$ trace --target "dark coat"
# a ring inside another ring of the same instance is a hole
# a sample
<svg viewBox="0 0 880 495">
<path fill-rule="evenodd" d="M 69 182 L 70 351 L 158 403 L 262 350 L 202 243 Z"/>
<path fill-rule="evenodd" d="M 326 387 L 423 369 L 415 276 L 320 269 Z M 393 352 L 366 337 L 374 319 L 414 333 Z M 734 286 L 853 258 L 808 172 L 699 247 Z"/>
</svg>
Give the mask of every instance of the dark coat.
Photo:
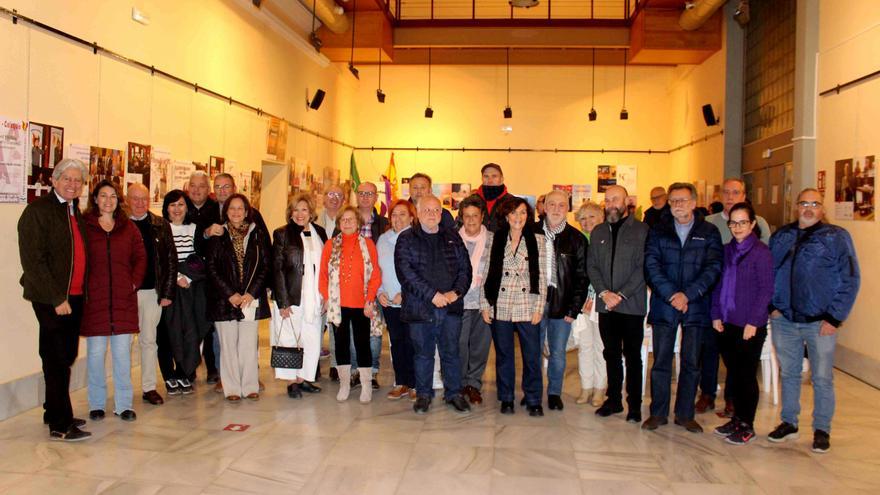
<svg viewBox="0 0 880 495">
<path fill-rule="evenodd" d="M 807 229 L 799 229 L 796 222 L 782 227 L 771 237 L 770 244 L 775 274 L 775 288 L 771 304 L 789 320 L 802 323 L 823 320 L 837 327 L 846 319 L 854 304 L 860 285 L 860 270 L 852 240 L 848 232 L 841 227 L 821 222 Z"/>
<path fill-rule="evenodd" d="M 587 241 L 582 233 L 567 223 L 565 227 L 554 239 L 554 250 L 556 258 L 556 270 L 557 284 L 555 288 L 549 286 L 551 274 L 547 275 L 548 288 L 547 293 L 547 310 L 551 319 L 560 319 L 566 317 L 576 318 L 580 313 L 585 301 L 589 285 L 589 279 L 587 273 Z M 541 224 L 536 232 L 543 232 Z"/>
<path fill-rule="evenodd" d="M 227 321 L 240 320 L 244 318 L 242 311 L 231 304 L 228 299 L 235 293 L 241 294 L 248 293 L 260 303 L 256 313 L 256 319 L 267 319 L 270 315 L 266 290 L 266 284 L 271 268 L 271 252 L 268 238 L 257 225 L 253 223 L 248 237 L 245 255 L 243 281 L 239 281 L 239 269 L 235 259 L 233 244 L 229 232 L 225 231 L 223 235 L 212 237 L 207 246 L 206 264 L 208 279 L 206 291 L 207 301 L 207 320 L 212 321 Z"/>
<path fill-rule="evenodd" d="M 89 214 L 85 216 L 87 228 L 87 242 L 89 276 L 87 282 L 87 295 L 84 308 L 80 334 L 87 337 L 132 333 L 137 333 L 139 328 L 137 291 L 141 284 L 147 267 L 146 254 L 140 231 L 130 219 L 124 216 L 117 217 L 113 229 L 108 233 L 100 226 L 97 215 Z"/>
<path fill-rule="evenodd" d="M 197 225 L 196 237 L 203 238 L 203 234 L 205 229 L 213 224 L 222 224 L 220 217 L 220 210 L 217 201 L 210 198 L 208 198 L 201 208 L 194 208 L 189 212 L 191 221 Z"/>
<path fill-rule="evenodd" d="M 76 223 L 72 226 L 66 203 L 61 203 L 53 191 L 37 199 L 25 208 L 18 222 L 18 236 L 20 259 L 23 271 L 20 281 L 25 299 L 33 302 L 58 306 L 67 300 L 73 268 L 73 228 L 79 228 L 84 245 L 87 239 L 85 223 L 77 205 L 79 200 L 73 199 Z"/>
<path fill-rule="evenodd" d="M 615 308 L 614 312 L 631 315 L 644 316 L 647 311 L 647 295 L 644 269 L 645 247 L 649 229 L 647 225 L 635 219 L 634 215 L 628 215 L 618 231 L 614 257 L 612 261 L 612 227 L 607 221 L 595 227 L 590 237 L 588 260 L 588 271 L 591 283 L 597 295 L 605 291 L 622 294 L 624 298 Z M 608 313 L 603 300 L 597 296 L 595 303 L 599 313 Z"/>
<path fill-rule="evenodd" d="M 428 252 L 430 243 L 421 227 L 416 226 L 401 233 L 396 244 L 394 257 L 396 272 L 402 288 L 401 320 L 408 323 L 423 322 L 433 322 L 435 305 L 431 301 L 438 291 L 426 276 L 430 270 L 426 263 L 431 257 Z M 454 230 L 440 227 L 439 232 L 444 247 L 443 254 L 449 269 L 454 270 L 453 279 L 453 289 L 459 296 L 455 303 L 446 306 L 447 311 L 453 314 L 461 314 L 463 310 L 463 299 L 471 284 L 472 272 L 469 255 L 460 235 Z"/>
<path fill-rule="evenodd" d="M 303 244 L 301 235 L 303 228 L 294 222 L 290 220 L 287 225 L 276 229 L 273 236 L 274 241 L 272 246 L 274 281 L 273 296 L 279 308 L 284 308 L 300 305 L 304 267 L 304 261 Z M 325 229 L 313 223 L 310 227 L 312 234 L 319 236 L 322 247 L 327 240 Z M 321 256 L 320 251 L 317 256 Z"/>
<path fill-rule="evenodd" d="M 156 291 L 159 299 L 168 299 L 173 300 L 176 294 L 176 286 L 178 263 L 176 250 L 170 225 L 164 218 L 148 212 L 152 234 L 152 238 L 144 241 L 154 243 L 154 252 L 156 257 L 154 261 L 156 286 Z"/>
<path fill-rule="evenodd" d="M 648 323 L 673 326 L 680 324 L 687 326 L 711 326 L 710 308 L 712 291 L 721 274 L 723 258 L 723 250 L 719 231 L 713 224 L 706 222 L 701 214 L 695 212 L 693 225 L 683 247 L 678 237 L 671 215 L 653 227 L 648 235 L 645 252 L 645 267 L 647 283 L 652 290 L 650 311 L 648 317 Z M 687 312 L 683 314 L 671 306 L 668 301 L 677 292 L 683 292 L 689 301 Z"/>
</svg>

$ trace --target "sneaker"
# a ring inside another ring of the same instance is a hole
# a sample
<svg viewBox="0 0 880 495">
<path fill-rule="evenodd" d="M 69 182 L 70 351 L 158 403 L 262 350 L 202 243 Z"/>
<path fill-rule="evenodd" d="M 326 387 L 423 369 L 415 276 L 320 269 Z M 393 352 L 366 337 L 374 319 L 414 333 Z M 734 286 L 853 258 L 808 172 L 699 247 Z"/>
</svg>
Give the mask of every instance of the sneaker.
<svg viewBox="0 0 880 495">
<path fill-rule="evenodd" d="M 84 431 L 75 426 L 71 426 L 66 432 L 56 431 L 50 431 L 49 439 L 55 441 L 74 442 L 86 440 L 91 437 L 92 433 Z"/>
<path fill-rule="evenodd" d="M 723 437 L 727 437 L 733 434 L 739 429 L 740 423 L 737 419 L 732 419 L 725 424 L 714 429 L 714 434 Z"/>
<path fill-rule="evenodd" d="M 182 391 L 180 388 L 178 380 L 165 380 L 166 391 L 169 396 L 181 395 Z"/>
<path fill-rule="evenodd" d="M 830 435 L 826 432 L 822 430 L 814 430 L 814 437 L 812 447 L 812 451 L 816 453 L 826 453 L 830 448 Z"/>
<path fill-rule="evenodd" d="M 386 398 L 390 400 L 398 400 L 405 396 L 407 396 L 410 390 L 408 386 L 402 385 L 398 385 L 388 392 Z"/>
<path fill-rule="evenodd" d="M 725 438 L 725 442 L 734 445 L 746 445 L 755 439 L 756 435 L 753 428 L 739 421 L 737 430 Z"/>
<path fill-rule="evenodd" d="M 415 402 L 417 399 L 417 393 L 415 389 L 409 389 L 408 393 L 408 397 L 411 402 Z"/>
<path fill-rule="evenodd" d="M 799 438 L 798 427 L 787 422 L 783 422 L 775 428 L 768 436 L 768 440 L 775 443 L 779 443 Z"/>
<path fill-rule="evenodd" d="M 330 351 L 326 348 L 322 348 L 321 352 L 320 353 L 320 359 L 326 359 L 330 357 L 331 355 Z"/>
<path fill-rule="evenodd" d="M 184 378 L 177 381 L 181 394 L 188 395 L 194 393 L 192 383 L 188 379 Z"/>
</svg>

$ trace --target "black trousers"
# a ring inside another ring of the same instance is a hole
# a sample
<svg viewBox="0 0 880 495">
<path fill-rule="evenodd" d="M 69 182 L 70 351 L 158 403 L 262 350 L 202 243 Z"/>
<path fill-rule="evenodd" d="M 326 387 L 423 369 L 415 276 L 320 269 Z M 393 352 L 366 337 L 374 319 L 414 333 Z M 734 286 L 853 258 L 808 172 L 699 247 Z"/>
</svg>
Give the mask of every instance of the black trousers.
<svg viewBox="0 0 880 495">
<path fill-rule="evenodd" d="M 370 347 L 370 321 L 363 313 L 363 308 L 353 308 L 341 307 L 341 324 L 334 329 L 336 359 L 337 365 L 351 365 L 350 339 L 353 339 L 358 362 L 356 367 L 363 368 L 372 368 L 372 353 Z"/>
<path fill-rule="evenodd" d="M 49 424 L 50 431 L 67 431 L 72 424 L 73 414 L 69 393 L 71 368 L 77 357 L 79 344 L 79 332 L 83 307 L 83 296 L 70 296 L 68 301 L 72 309 L 72 314 L 60 316 L 55 313 L 55 309 L 51 304 L 31 303 L 39 324 L 39 350 L 45 382 L 44 420 Z"/>
<path fill-rule="evenodd" d="M 603 355 L 606 361 L 608 388 L 606 393 L 608 401 L 613 404 L 622 404 L 623 370 L 622 357 L 626 362 L 626 382 L 627 402 L 629 411 L 639 411 L 641 406 L 642 386 L 642 370 L 641 351 L 644 335 L 644 316 L 623 314 L 614 312 L 599 313 L 599 328 L 604 348 Z"/>
<path fill-rule="evenodd" d="M 213 342 L 216 337 L 217 339 L 216 331 L 212 324 L 210 329 L 203 339 L 202 342 L 202 353 L 206 368 L 207 374 L 214 374 L 218 373 L 216 365 L 216 357 L 214 351 Z"/>
<path fill-rule="evenodd" d="M 395 384 L 402 385 L 415 389 L 414 351 L 412 339 L 410 333 L 410 328 L 408 324 L 400 320 L 401 309 L 388 306 L 382 309 L 386 322 L 390 339 L 391 347 L 392 363 L 395 375 Z"/>
<path fill-rule="evenodd" d="M 756 373 L 764 343 L 767 336 L 766 326 L 758 328 L 755 336 L 747 340 L 743 339 L 744 328 L 735 325 L 725 324 L 724 331 L 719 336 L 720 351 L 726 367 L 730 383 L 735 417 L 751 426 L 753 425 L 754 419 L 759 397 L 759 389 Z"/>
<path fill-rule="evenodd" d="M 182 379 L 190 379 L 194 377 L 196 369 L 199 363 L 199 342 L 196 328 L 173 329 L 165 322 L 164 314 L 157 327 L 157 356 L 163 380 Z"/>
</svg>

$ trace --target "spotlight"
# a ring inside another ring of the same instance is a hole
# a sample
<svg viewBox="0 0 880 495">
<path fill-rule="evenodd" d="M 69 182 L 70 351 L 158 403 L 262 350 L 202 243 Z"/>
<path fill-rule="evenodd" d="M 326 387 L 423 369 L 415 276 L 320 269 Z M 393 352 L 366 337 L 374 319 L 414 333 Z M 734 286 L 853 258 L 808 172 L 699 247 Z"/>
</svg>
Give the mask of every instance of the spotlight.
<svg viewBox="0 0 880 495">
<path fill-rule="evenodd" d="M 353 62 L 349 62 L 348 67 L 349 70 L 356 79 L 359 79 L 359 73 L 358 69 L 354 66 Z"/>
<path fill-rule="evenodd" d="M 588 115 L 589 121 L 595 121 L 597 118 L 597 113 L 595 109 L 593 108 L 592 107 Z"/>
<path fill-rule="evenodd" d="M 503 112 L 503 115 L 505 119 L 509 119 L 512 118 L 512 110 L 509 106 L 505 108 Z"/>
<path fill-rule="evenodd" d="M 621 110 L 620 115 L 620 120 L 628 120 L 628 113 L 626 109 L 625 108 Z"/>
<path fill-rule="evenodd" d="M 320 52 L 321 48 L 323 44 L 322 40 L 319 38 L 316 32 L 311 32 L 309 35 L 309 41 L 312 46 L 318 51 Z"/>
<path fill-rule="evenodd" d="M 307 107 L 313 110 L 318 110 L 320 107 L 326 94 L 324 90 L 320 89 L 317 89 L 313 97 L 309 100 L 309 91 L 307 87 L 306 92 L 306 101 Z"/>
<path fill-rule="evenodd" d="M 428 108 L 427 106 L 424 112 L 424 117 L 427 118 L 433 118 L 434 111 L 430 106 Z"/>
<path fill-rule="evenodd" d="M 386 96 L 384 92 L 380 89 L 377 89 L 376 93 L 377 99 L 379 103 L 384 103 L 385 101 Z"/>
</svg>

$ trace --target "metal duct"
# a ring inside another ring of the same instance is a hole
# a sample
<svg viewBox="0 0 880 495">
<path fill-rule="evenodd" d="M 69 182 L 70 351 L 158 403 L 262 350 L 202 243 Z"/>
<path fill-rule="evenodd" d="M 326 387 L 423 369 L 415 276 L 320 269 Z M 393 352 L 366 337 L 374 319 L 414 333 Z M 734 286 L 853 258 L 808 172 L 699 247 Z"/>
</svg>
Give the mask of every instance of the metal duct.
<svg viewBox="0 0 880 495">
<path fill-rule="evenodd" d="M 323 25 L 332 32 L 338 34 L 344 33 L 348 31 L 350 27 L 350 20 L 344 13 L 343 9 L 333 0 L 300 0 L 300 3 L 304 6 L 311 12 L 314 6 L 314 12 Z"/>
<path fill-rule="evenodd" d="M 698 0 L 691 4 L 690 8 L 686 8 L 680 17 L 679 22 L 680 27 L 686 31 L 691 31 L 699 29 L 706 21 L 710 17 L 728 0 Z"/>
</svg>

